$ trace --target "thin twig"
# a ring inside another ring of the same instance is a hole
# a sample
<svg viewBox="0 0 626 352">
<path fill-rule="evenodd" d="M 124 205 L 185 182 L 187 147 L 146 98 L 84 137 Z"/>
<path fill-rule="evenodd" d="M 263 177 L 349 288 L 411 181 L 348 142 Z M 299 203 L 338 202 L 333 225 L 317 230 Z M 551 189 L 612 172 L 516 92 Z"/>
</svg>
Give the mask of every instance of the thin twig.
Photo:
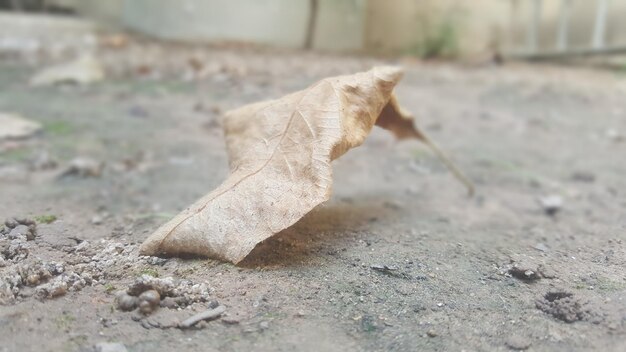
<svg viewBox="0 0 626 352">
<path fill-rule="evenodd" d="M 225 311 L 225 306 L 218 306 L 218 307 L 204 311 L 194 315 L 180 323 L 178 327 L 182 329 L 187 329 L 201 321 L 208 320 L 212 320 L 217 318 L 222 315 Z"/>
</svg>

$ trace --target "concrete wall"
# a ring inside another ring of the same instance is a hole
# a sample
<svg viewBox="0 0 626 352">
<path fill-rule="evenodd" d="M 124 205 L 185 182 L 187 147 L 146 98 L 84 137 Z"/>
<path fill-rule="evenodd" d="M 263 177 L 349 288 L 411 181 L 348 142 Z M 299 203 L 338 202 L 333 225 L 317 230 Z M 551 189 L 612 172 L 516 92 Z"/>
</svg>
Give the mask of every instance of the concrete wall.
<svg viewBox="0 0 626 352">
<path fill-rule="evenodd" d="M 64 8 L 71 8 L 75 10 L 80 14 L 96 20 L 102 25 L 109 26 L 120 26 L 122 17 L 122 7 L 124 0 L 46 0 L 47 5 L 58 6 Z"/>
<path fill-rule="evenodd" d="M 123 11 L 123 21 L 130 28 L 162 38 L 186 41 L 227 41 L 234 40 L 254 42 L 284 46 L 301 46 L 305 38 L 306 22 L 308 15 L 308 0 L 177 0 L 133 0 L 124 2 Z"/>
<path fill-rule="evenodd" d="M 320 0 L 317 24 L 314 39 L 313 48 L 317 49 L 333 51 L 358 51 L 364 48 L 365 43 L 367 8 L 367 0 Z"/>
<path fill-rule="evenodd" d="M 77 18 L 61 16 L 56 17 L 39 14 L 30 14 L 10 12 L 0 12 L 0 51 L 8 53 L 25 53 L 30 52 L 34 54 L 44 48 L 49 55 L 62 57 L 65 52 L 92 50 L 97 44 L 96 38 L 93 34 L 96 28 L 93 22 Z M 31 57 L 36 58 L 37 54 Z"/>
<path fill-rule="evenodd" d="M 309 0 L 181 0 L 177 1 L 165 0 L 126 0 L 123 6 L 123 22 L 130 28 L 162 38 L 189 41 L 212 41 L 235 40 L 268 44 L 286 47 L 303 47 L 305 40 L 310 9 Z M 366 0 L 320 0 L 313 47 L 322 50 L 341 50 L 346 51 L 362 49 L 363 45 L 364 24 L 366 4 Z"/>
<path fill-rule="evenodd" d="M 571 47 L 587 47 L 591 45 L 597 2 L 588 0 L 572 0 L 572 5 L 570 15 L 569 43 Z M 544 50 L 552 50 L 556 49 L 557 34 L 560 17 L 561 1 L 544 0 L 541 10 L 541 21 L 539 49 Z M 607 21 L 606 42 L 612 45 L 626 45 L 626 22 L 624 18 L 626 14 L 626 0 L 610 0 L 609 4 Z M 527 46 L 527 26 L 531 11 L 531 1 L 518 0 L 510 2 L 515 3 L 514 10 L 517 20 L 512 30 L 511 48 L 523 51 Z"/>
<path fill-rule="evenodd" d="M 440 45 L 447 46 L 443 54 L 456 53 L 462 56 L 474 56 L 497 51 L 524 51 L 527 47 L 526 33 L 533 0 L 320 0 L 319 14 L 313 46 L 317 49 L 343 51 L 363 50 L 376 52 L 421 54 L 425 49 Z M 135 30 L 161 38 L 190 41 L 210 41 L 233 40 L 254 42 L 287 47 L 303 47 L 309 13 L 309 0 L 61 0 L 75 2 L 79 12 L 107 23 L 121 23 Z M 596 0 L 572 0 L 570 43 L 574 46 L 587 46 L 591 40 Z M 542 23 L 540 30 L 540 49 L 545 50 L 555 47 L 561 0 L 543 0 Z M 626 22 L 622 18 L 626 11 L 626 0 L 611 0 L 607 42 L 626 44 Z"/>
<path fill-rule="evenodd" d="M 436 37 L 438 32 L 447 26 L 452 26 L 459 55 L 464 56 L 472 56 L 494 51 L 509 52 L 523 52 L 528 50 L 528 25 L 532 18 L 532 8 L 533 0 L 410 0 L 369 0 L 366 29 L 366 48 L 376 51 L 389 52 L 418 52 L 429 38 Z M 589 47 L 591 42 L 597 2 L 593 0 L 572 0 L 569 24 L 569 47 Z M 558 25 L 560 20 L 561 0 L 542 0 L 541 17 L 539 32 L 539 51 L 554 50 L 556 46 Z M 612 45 L 626 44 L 626 0 L 610 0 L 609 8 L 606 43 Z"/>
<path fill-rule="evenodd" d="M 106 25 L 116 26 L 117 25 L 121 25 L 122 13 L 122 7 L 125 0 L 75 0 L 78 13 L 84 13 Z M 63 0 L 67 2 L 71 0 Z"/>
</svg>

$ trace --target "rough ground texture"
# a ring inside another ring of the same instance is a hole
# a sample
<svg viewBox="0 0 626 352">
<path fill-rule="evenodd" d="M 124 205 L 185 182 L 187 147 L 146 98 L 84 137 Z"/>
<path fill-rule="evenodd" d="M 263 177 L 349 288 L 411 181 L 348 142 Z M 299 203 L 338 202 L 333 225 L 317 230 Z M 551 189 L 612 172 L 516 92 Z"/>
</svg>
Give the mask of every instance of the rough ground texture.
<svg viewBox="0 0 626 352">
<path fill-rule="evenodd" d="M 1 268 L 0 351 L 92 351 L 98 343 L 124 344 L 129 351 L 205 350 L 210 351 L 372 351 L 504 351 L 508 350 L 561 351 L 618 351 L 626 349 L 626 140 L 626 78 L 613 73 L 535 66 L 467 67 L 401 62 L 408 72 L 396 91 L 401 102 L 418 116 L 424 129 L 450 153 L 477 185 L 478 194 L 472 199 L 420 142 L 397 142 L 382 130 L 334 164 L 334 197 L 278 236 L 260 245 L 240 267 L 205 259 L 159 259 L 137 256 L 137 245 L 167 219 L 219 184 L 229 172 L 218 116 L 227 109 L 289 93 L 326 76 L 363 70 L 384 61 L 287 52 L 271 53 L 245 49 L 190 48 L 140 44 L 99 54 L 109 74 L 106 80 L 92 85 L 30 88 L 26 82 L 41 64 L 8 57 L 0 61 L 0 111 L 20 114 L 45 126 L 43 132 L 26 140 L 0 142 L 0 218 L 40 219 L 35 229 L 29 222 L 10 222 L 0 235 Z M 173 280 L 180 306 L 160 307 L 149 315 L 117 310 L 115 294 L 149 275 Z M 227 307 L 222 317 L 187 330 L 174 328 L 176 323 L 217 304 Z M 560 196 L 563 204 L 542 205 L 541 198 Z"/>
</svg>

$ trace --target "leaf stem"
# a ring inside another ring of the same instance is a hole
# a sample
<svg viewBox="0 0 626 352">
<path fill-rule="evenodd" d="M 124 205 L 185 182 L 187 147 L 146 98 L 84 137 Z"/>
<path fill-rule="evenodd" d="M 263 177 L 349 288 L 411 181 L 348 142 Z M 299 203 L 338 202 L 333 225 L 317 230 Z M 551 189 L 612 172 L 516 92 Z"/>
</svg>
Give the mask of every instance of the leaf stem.
<svg viewBox="0 0 626 352">
<path fill-rule="evenodd" d="M 472 197 L 475 193 L 475 187 L 472 181 L 462 173 L 450 159 L 424 132 L 419 130 L 420 138 L 431 150 L 437 157 L 449 170 L 455 177 L 459 181 L 466 186 L 468 192 L 468 196 Z"/>
</svg>

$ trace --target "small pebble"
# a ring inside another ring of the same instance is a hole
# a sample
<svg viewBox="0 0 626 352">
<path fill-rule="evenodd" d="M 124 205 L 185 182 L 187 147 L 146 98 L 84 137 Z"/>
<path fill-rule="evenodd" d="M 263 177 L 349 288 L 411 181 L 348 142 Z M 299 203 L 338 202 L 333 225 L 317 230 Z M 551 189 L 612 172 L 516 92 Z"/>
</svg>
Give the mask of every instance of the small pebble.
<svg viewBox="0 0 626 352">
<path fill-rule="evenodd" d="M 519 350 L 519 351 L 528 349 L 531 345 L 531 343 L 528 339 L 518 335 L 513 335 L 506 340 L 505 345 L 511 349 L 515 350 Z"/>
<path fill-rule="evenodd" d="M 147 315 L 151 313 L 154 310 L 151 304 L 146 301 L 139 301 L 139 305 L 138 305 L 140 312 Z"/>
<path fill-rule="evenodd" d="M 521 280 L 530 282 L 531 281 L 535 281 L 541 279 L 541 277 L 537 271 L 527 268 L 515 266 L 508 270 L 508 273 L 512 276 L 516 278 Z"/>
<path fill-rule="evenodd" d="M 88 158 L 76 158 L 71 161 L 66 169 L 60 176 L 61 177 L 71 176 L 86 177 L 100 177 L 102 173 L 104 167 L 104 163 Z"/>
<path fill-rule="evenodd" d="M 29 286 L 33 286 L 37 285 L 40 281 L 40 276 L 37 274 L 32 274 L 27 277 L 27 283 Z"/>
<path fill-rule="evenodd" d="M 222 318 L 222 323 L 226 324 L 227 325 L 235 325 L 240 323 L 241 322 L 237 319 L 232 317 L 224 317 L 226 318 Z"/>
<path fill-rule="evenodd" d="M 147 262 L 152 265 L 158 265 L 160 266 L 164 265 L 167 261 L 168 260 L 164 258 L 154 257 L 150 257 Z"/>
<path fill-rule="evenodd" d="M 26 233 L 26 237 L 27 241 L 31 241 L 35 240 L 36 236 L 36 230 L 31 226 L 29 226 L 29 230 L 31 230 Z"/>
<path fill-rule="evenodd" d="M 103 220 L 102 216 L 98 215 L 96 215 L 91 218 L 91 223 L 95 225 L 99 225 L 102 224 Z"/>
<path fill-rule="evenodd" d="M 150 329 L 154 327 L 146 320 L 144 319 L 139 321 L 141 322 L 140 323 L 142 327 L 146 329 Z"/>
<path fill-rule="evenodd" d="M 12 239 L 18 238 L 18 237 L 22 236 L 29 237 L 27 236 L 30 232 L 30 230 L 26 225 L 20 224 L 15 227 L 9 232 L 8 237 Z"/>
<path fill-rule="evenodd" d="M 18 222 L 14 219 L 7 219 L 5 222 L 5 226 L 11 229 L 16 227 L 17 225 L 18 227 Z"/>
<path fill-rule="evenodd" d="M 122 310 L 123 311 L 130 311 L 134 310 L 137 306 L 139 302 L 139 301 L 137 297 L 131 296 L 125 293 L 122 293 L 117 296 L 116 300 L 118 309 Z"/>
<path fill-rule="evenodd" d="M 62 296 L 66 294 L 68 289 L 68 285 L 64 282 L 60 282 L 60 283 L 54 285 L 49 289 L 48 296 L 52 298 Z"/>
<path fill-rule="evenodd" d="M 555 195 L 544 197 L 539 200 L 542 207 L 543 207 L 544 211 L 547 215 L 552 216 L 556 215 L 562 208 L 564 203 L 562 197 Z"/>
<path fill-rule="evenodd" d="M 20 219 L 16 219 L 18 223 L 28 226 L 32 226 L 36 225 L 36 222 L 34 220 L 26 218 L 18 218 Z"/>
<path fill-rule="evenodd" d="M 542 277 L 548 279 L 552 279 L 556 278 L 556 272 L 549 268 L 543 265 L 539 265 L 537 269 L 538 274 Z"/>
<path fill-rule="evenodd" d="M 154 290 L 158 291 L 160 295 L 167 296 L 172 294 L 175 286 L 173 278 L 169 277 L 165 278 L 158 278 L 148 275 L 144 274 L 137 278 L 133 284 L 129 288 L 127 292 L 132 295 L 139 296 L 143 292 L 150 290 Z"/>
<path fill-rule="evenodd" d="M 152 312 L 159 306 L 160 302 L 160 297 L 159 293 L 155 290 L 149 290 L 142 293 L 138 298 L 140 311 L 145 314 L 148 314 Z"/>
<path fill-rule="evenodd" d="M 438 336 L 437 332 L 434 330 L 432 329 L 427 331 L 427 336 L 430 337 L 434 337 Z"/>
</svg>

